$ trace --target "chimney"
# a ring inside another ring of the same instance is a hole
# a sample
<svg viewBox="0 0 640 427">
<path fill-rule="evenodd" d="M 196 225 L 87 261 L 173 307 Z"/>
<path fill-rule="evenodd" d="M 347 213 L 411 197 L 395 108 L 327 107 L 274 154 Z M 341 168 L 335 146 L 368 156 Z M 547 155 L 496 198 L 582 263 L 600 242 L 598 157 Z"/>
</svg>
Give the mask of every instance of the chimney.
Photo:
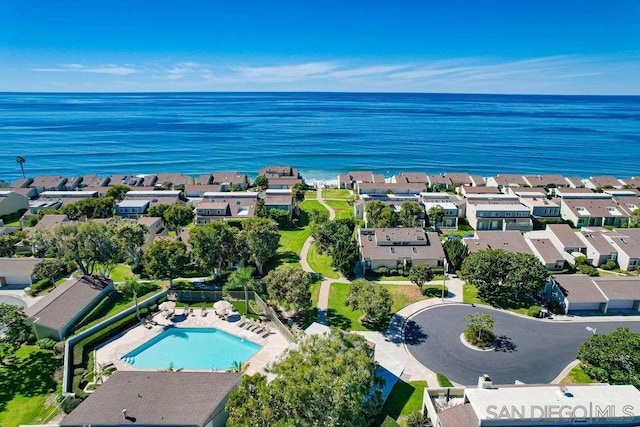
<svg viewBox="0 0 640 427">
<path fill-rule="evenodd" d="M 478 380 L 478 388 L 481 389 L 491 389 L 492 387 L 492 381 L 488 374 L 483 374 L 485 375 L 480 376 Z"/>
</svg>

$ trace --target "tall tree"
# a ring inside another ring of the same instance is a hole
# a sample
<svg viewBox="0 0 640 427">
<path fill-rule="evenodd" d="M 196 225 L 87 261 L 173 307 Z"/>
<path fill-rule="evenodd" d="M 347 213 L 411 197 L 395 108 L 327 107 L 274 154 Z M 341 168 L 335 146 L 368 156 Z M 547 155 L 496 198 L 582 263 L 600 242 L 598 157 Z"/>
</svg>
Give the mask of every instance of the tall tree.
<svg viewBox="0 0 640 427">
<path fill-rule="evenodd" d="M 585 373 L 591 378 L 599 382 L 613 384 L 630 384 L 636 387 L 640 387 L 640 333 L 634 332 L 627 328 L 621 327 L 607 334 L 594 334 L 586 341 L 581 344 L 578 350 L 577 358 L 581 361 Z"/>
<path fill-rule="evenodd" d="M 44 259 L 37 264 L 34 268 L 33 273 L 33 280 L 38 281 L 45 279 L 49 279 L 53 282 L 62 277 L 68 273 L 66 264 L 58 259 Z"/>
<path fill-rule="evenodd" d="M 169 288 L 172 288 L 173 280 L 181 275 L 190 261 L 185 244 L 183 242 L 165 239 L 160 239 L 151 244 L 144 254 L 145 267 L 149 275 L 157 279 L 169 279 Z"/>
<path fill-rule="evenodd" d="M 189 240 L 195 261 L 203 268 L 211 272 L 213 276 L 217 276 L 225 263 L 232 264 L 241 260 L 241 255 L 239 247 L 239 243 L 240 237 L 238 229 L 223 222 L 214 222 L 201 226 L 197 226 L 192 229 Z"/>
<path fill-rule="evenodd" d="M 432 206 L 428 211 L 428 215 L 430 224 L 435 230 L 438 226 L 438 224 L 441 224 L 444 218 L 445 214 L 443 207 L 439 206 Z"/>
<path fill-rule="evenodd" d="M 16 161 L 19 165 L 22 173 L 23 179 L 25 178 L 24 168 L 24 164 L 26 161 L 25 157 L 21 156 L 16 156 Z"/>
<path fill-rule="evenodd" d="M 369 324 L 378 327 L 383 326 L 389 319 L 392 303 L 391 295 L 386 287 L 380 285 L 376 285 L 364 279 L 357 279 L 352 282 L 345 304 L 355 310 L 361 310 L 365 313 L 361 323 Z"/>
<path fill-rule="evenodd" d="M 293 200 L 297 205 L 305 200 L 305 188 L 303 184 L 301 183 L 297 183 L 293 186 L 292 191 Z"/>
<path fill-rule="evenodd" d="M 263 275 L 263 265 L 276 255 L 280 240 L 280 236 L 277 225 L 275 221 L 265 218 L 252 217 L 242 222 L 243 233 L 251 258 L 256 265 L 258 274 Z"/>
<path fill-rule="evenodd" d="M 464 333 L 466 338 L 471 344 L 483 347 L 490 346 L 493 342 L 495 337 L 494 332 L 494 320 L 492 316 L 486 313 L 468 313 L 463 317 L 467 325 Z"/>
<path fill-rule="evenodd" d="M 268 188 L 269 184 L 268 178 L 265 176 L 259 175 L 261 176 L 257 176 L 253 183 L 253 186 L 259 191 L 264 191 Z"/>
<path fill-rule="evenodd" d="M 355 268 L 359 257 L 359 251 L 357 242 L 349 235 L 339 235 L 333 246 L 332 253 L 331 265 L 333 269 L 340 272 L 344 276 L 349 278 L 353 276 L 355 272 Z"/>
<path fill-rule="evenodd" d="M 296 347 L 289 350 L 267 370 L 274 377 L 269 382 L 264 374 L 244 376 L 239 386 L 230 395 L 226 408 L 229 415 L 227 423 L 228 427 L 249 426 L 323 426 L 332 427 L 345 426 L 362 427 L 371 425 L 381 409 L 382 398 L 381 387 L 385 381 L 375 375 L 378 367 L 373 359 L 371 349 L 364 338 L 356 334 L 345 334 L 340 331 L 324 335 L 312 335 L 298 342 Z"/>
<path fill-rule="evenodd" d="M 511 253 L 498 249 L 487 249 L 470 254 L 464 261 L 462 265 L 462 275 L 466 281 L 477 286 L 479 296 L 486 302 L 496 305 L 502 305 L 507 302 L 513 302 L 523 304 L 528 304 L 543 291 L 548 275 L 546 269 L 535 256 L 529 254 Z"/>
<path fill-rule="evenodd" d="M 420 225 L 420 218 L 424 211 L 420 204 L 414 201 L 407 201 L 402 203 L 399 218 L 401 224 L 405 227 L 416 227 Z"/>
<path fill-rule="evenodd" d="M 133 298 L 135 306 L 137 317 L 139 321 L 141 319 L 139 307 L 138 302 L 138 293 L 140 289 L 140 284 L 137 277 L 126 277 L 124 281 L 120 286 L 120 289 L 122 293 Z"/>
<path fill-rule="evenodd" d="M 15 233 L 2 236 L 0 236 L 0 257 L 13 257 L 16 251 L 16 245 L 26 238 L 26 234 L 23 230 Z"/>
<path fill-rule="evenodd" d="M 425 264 L 418 264 L 412 266 L 409 272 L 408 277 L 412 283 L 418 286 L 421 291 L 423 286 L 427 282 L 433 280 L 434 274 L 429 265 Z"/>
<path fill-rule="evenodd" d="M 118 244 L 124 253 L 131 261 L 136 270 L 140 265 L 142 250 L 143 245 L 146 243 L 146 237 L 149 229 L 144 225 L 134 221 L 125 221 L 118 219 L 110 222 L 110 227 L 111 226 Z"/>
<path fill-rule="evenodd" d="M 115 264 L 119 259 L 121 254 L 120 248 L 111 229 L 105 224 L 92 221 L 81 223 L 60 224 L 51 230 L 51 242 L 60 257 L 75 264 L 86 275 L 92 275 L 95 271 L 107 277 Z"/>
<path fill-rule="evenodd" d="M 253 277 L 254 268 L 250 267 L 244 267 L 236 270 L 230 275 L 226 284 L 225 287 L 226 290 L 232 290 L 240 288 L 244 290 L 245 298 L 245 316 L 248 312 L 249 304 L 248 292 L 250 289 L 255 290 L 256 282 Z"/>
<path fill-rule="evenodd" d="M 177 235 L 180 235 L 182 228 L 187 225 L 192 221 L 193 217 L 193 208 L 184 204 L 180 203 L 174 203 L 168 207 L 164 214 L 164 219 L 169 229 L 175 231 Z"/>
<path fill-rule="evenodd" d="M 367 202 L 365 205 L 366 221 L 367 227 L 377 227 L 377 223 L 378 223 L 381 217 L 382 213 L 386 206 L 381 202 L 377 200 Z"/>
<path fill-rule="evenodd" d="M 160 217 L 164 219 L 164 216 L 166 212 L 171 205 L 169 204 L 155 204 L 157 205 L 150 206 L 147 211 L 146 216 L 151 217 Z"/>
<path fill-rule="evenodd" d="M 468 249 L 460 239 L 447 239 L 443 245 L 446 255 L 450 265 L 454 271 L 458 271 L 462 266 L 463 261 L 469 255 Z"/>
<path fill-rule="evenodd" d="M 131 189 L 129 186 L 121 184 L 117 184 L 109 188 L 106 193 L 106 197 L 110 197 L 114 199 L 116 201 L 121 201 L 126 197 L 126 193 L 130 191 Z"/>
<path fill-rule="evenodd" d="M 281 304 L 292 308 L 297 311 L 307 311 L 311 306 L 310 279 L 308 273 L 299 268 L 293 267 L 285 267 L 283 268 L 270 271 L 264 279 L 269 296 Z"/>
<path fill-rule="evenodd" d="M 3 336 L 0 338 L 0 342 L 6 343 L 15 348 L 27 342 L 31 335 L 31 328 L 27 323 L 27 317 L 24 312 L 24 308 L 13 305 L 0 303 L 0 324 L 4 325 L 4 331 Z"/>
</svg>

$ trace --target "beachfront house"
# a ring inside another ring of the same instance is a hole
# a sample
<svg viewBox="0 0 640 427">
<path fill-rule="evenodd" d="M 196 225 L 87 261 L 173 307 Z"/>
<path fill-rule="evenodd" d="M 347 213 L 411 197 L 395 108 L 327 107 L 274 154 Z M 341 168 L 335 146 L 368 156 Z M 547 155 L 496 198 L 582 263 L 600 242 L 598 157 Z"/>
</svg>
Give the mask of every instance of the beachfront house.
<svg viewBox="0 0 640 427">
<path fill-rule="evenodd" d="M 220 191 L 243 191 L 247 189 L 250 185 L 250 181 L 248 175 L 239 173 L 234 171 L 221 171 L 217 172 L 212 172 L 211 177 L 211 184 L 216 185 L 220 185 Z"/>
<path fill-rule="evenodd" d="M 393 209 L 396 213 L 400 212 L 403 203 L 411 201 L 419 203 L 421 198 L 416 194 L 407 195 L 389 194 L 366 194 L 360 196 L 360 199 L 356 200 L 354 204 L 354 215 L 356 219 L 363 219 L 366 224 L 367 219 L 366 204 L 372 201 L 376 200 Z M 422 215 L 420 219 L 424 220 L 424 215 Z"/>
<path fill-rule="evenodd" d="M 384 176 L 380 174 L 375 174 L 371 171 L 351 171 L 345 174 L 338 174 L 338 185 L 340 189 L 356 189 L 356 185 L 362 183 L 376 183 L 385 182 Z"/>
<path fill-rule="evenodd" d="M 297 183 L 304 184 L 302 177 L 297 169 L 290 166 L 268 166 L 259 170 L 258 176 L 265 176 L 268 180 L 270 190 L 271 189 L 292 189 Z"/>
<path fill-rule="evenodd" d="M 25 310 L 26 315 L 30 318 L 33 326 L 34 333 L 37 339 L 50 338 L 59 341 L 64 339 L 72 330 L 76 323 L 102 300 L 106 296 L 114 290 L 114 284 L 110 279 L 94 276 L 82 276 L 78 278 L 71 279 L 56 287 L 37 302 Z"/>
<path fill-rule="evenodd" d="M 606 189 L 610 188 L 617 189 L 621 189 L 624 187 L 625 183 L 613 176 L 592 176 L 585 180 L 585 187 L 593 189 Z"/>
<path fill-rule="evenodd" d="M 60 422 L 61 427 L 84 427 L 88 426 L 119 427 L 125 425 L 156 426 L 223 427 L 227 419 L 225 408 L 229 395 L 238 385 L 242 377 L 242 373 L 222 372 L 177 372 L 155 371 L 119 371 L 115 372 L 72 412 L 64 417 Z M 176 393 L 188 393 L 188 398 L 180 399 Z"/>
<path fill-rule="evenodd" d="M 432 267 L 443 267 L 445 258 L 444 250 L 437 234 L 433 232 L 426 232 L 420 228 L 364 228 L 358 230 L 358 242 L 362 261 L 365 271 L 373 271 L 383 267 L 392 270 L 400 269 L 409 270 L 413 265 L 426 264 Z"/>
</svg>

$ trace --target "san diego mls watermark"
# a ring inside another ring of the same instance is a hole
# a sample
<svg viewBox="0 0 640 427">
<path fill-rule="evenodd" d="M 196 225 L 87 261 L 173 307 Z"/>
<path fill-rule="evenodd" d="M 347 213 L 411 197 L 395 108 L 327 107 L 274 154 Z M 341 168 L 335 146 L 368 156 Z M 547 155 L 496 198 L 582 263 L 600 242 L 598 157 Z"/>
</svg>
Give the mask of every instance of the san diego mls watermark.
<svg viewBox="0 0 640 427">
<path fill-rule="evenodd" d="M 603 405 L 591 403 L 587 405 L 523 405 L 519 406 L 513 405 L 489 405 L 487 408 L 488 419 L 504 420 L 513 419 L 545 420 L 556 419 L 567 419 L 582 420 L 593 419 L 608 420 L 606 419 L 629 420 L 634 418 L 634 409 L 633 405 L 626 405 L 619 407 L 615 405 Z"/>
</svg>

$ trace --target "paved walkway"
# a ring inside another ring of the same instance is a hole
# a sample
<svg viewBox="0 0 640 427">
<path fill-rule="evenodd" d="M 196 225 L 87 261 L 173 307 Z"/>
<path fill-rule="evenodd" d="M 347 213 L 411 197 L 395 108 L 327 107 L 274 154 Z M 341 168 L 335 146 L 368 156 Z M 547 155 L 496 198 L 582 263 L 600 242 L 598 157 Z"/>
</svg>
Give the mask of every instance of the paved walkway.
<svg viewBox="0 0 640 427">
<path fill-rule="evenodd" d="M 343 278 L 335 279 L 325 279 L 321 283 L 319 293 L 319 297 L 317 305 L 317 322 L 324 325 L 327 325 L 327 313 L 330 287 L 330 283 L 347 280 Z M 315 273 L 308 263 L 307 259 L 310 248 L 314 240 L 312 236 L 309 236 L 303 245 L 300 255 L 300 263 L 303 270 L 309 273 Z M 318 188 L 316 194 L 316 198 L 329 212 L 329 219 L 332 220 L 335 218 L 335 211 L 323 201 L 321 188 Z"/>
</svg>

